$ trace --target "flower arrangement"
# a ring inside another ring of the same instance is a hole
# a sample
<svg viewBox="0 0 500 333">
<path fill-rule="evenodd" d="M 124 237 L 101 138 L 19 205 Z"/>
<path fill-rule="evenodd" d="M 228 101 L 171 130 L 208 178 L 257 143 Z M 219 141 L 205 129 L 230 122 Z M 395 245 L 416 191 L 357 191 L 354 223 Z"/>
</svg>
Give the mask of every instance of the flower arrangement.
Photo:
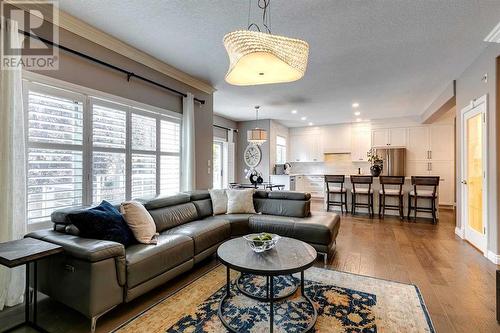
<svg viewBox="0 0 500 333">
<path fill-rule="evenodd" d="M 376 150 L 373 148 L 367 152 L 368 160 L 372 165 L 377 165 L 381 166 L 383 165 L 383 161 L 381 157 L 380 156 L 376 154 Z"/>
</svg>

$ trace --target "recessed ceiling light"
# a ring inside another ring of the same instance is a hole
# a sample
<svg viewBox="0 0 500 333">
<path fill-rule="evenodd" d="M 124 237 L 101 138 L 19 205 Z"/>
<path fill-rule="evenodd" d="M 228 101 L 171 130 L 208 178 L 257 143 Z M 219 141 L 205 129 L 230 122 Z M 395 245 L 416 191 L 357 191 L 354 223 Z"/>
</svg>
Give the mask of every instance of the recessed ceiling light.
<svg viewBox="0 0 500 333">
<path fill-rule="evenodd" d="M 357 122 L 361 122 L 363 120 L 361 118 L 357 118 L 356 120 Z"/>
<path fill-rule="evenodd" d="M 296 114 L 297 112 L 297 110 L 292 110 L 291 112 L 292 114 Z"/>
<path fill-rule="evenodd" d="M 313 122 L 308 122 L 310 123 L 307 125 L 312 126 L 315 124 Z"/>
<path fill-rule="evenodd" d="M 308 118 L 304 116 L 300 118 L 303 122 L 304 121 Z"/>
<path fill-rule="evenodd" d="M 355 116 L 359 116 L 361 113 L 358 111 L 357 110 L 354 114 Z"/>
<path fill-rule="evenodd" d="M 352 104 L 352 107 L 355 108 L 359 107 L 359 103 L 356 102 Z"/>
</svg>

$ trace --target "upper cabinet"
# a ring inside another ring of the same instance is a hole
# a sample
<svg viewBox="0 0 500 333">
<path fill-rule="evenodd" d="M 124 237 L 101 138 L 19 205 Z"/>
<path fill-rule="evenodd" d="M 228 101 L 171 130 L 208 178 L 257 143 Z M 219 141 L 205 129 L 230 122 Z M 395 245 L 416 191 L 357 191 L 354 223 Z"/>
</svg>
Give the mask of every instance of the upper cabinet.
<svg viewBox="0 0 500 333">
<path fill-rule="evenodd" d="M 450 124 L 445 124 L 441 125 L 434 125 L 430 127 L 429 150 L 429 159 L 433 160 L 442 161 L 448 161 L 454 159 L 454 153 L 455 147 L 454 140 L 454 126 Z"/>
<path fill-rule="evenodd" d="M 374 129 L 371 134 L 372 146 L 377 148 L 396 147 L 406 147 L 407 143 L 407 128 L 389 128 L 387 129 Z"/>
<path fill-rule="evenodd" d="M 357 126 L 353 126 L 351 130 L 351 158 L 353 162 L 364 162 L 368 161 L 367 152 L 372 148 L 371 139 L 371 131 L 370 126 L 366 125 L 359 125 Z"/>
<path fill-rule="evenodd" d="M 407 160 L 427 160 L 429 155 L 429 146 L 430 142 L 429 133 L 429 127 L 410 127 L 408 130 L 407 158 Z"/>
<path fill-rule="evenodd" d="M 326 154 L 331 153 L 351 153 L 351 124 L 340 124 L 338 125 L 331 125 L 322 127 L 323 152 Z"/>
<path fill-rule="evenodd" d="M 324 161 L 323 144 L 322 131 L 319 129 L 290 129 L 290 162 L 320 162 Z"/>
</svg>

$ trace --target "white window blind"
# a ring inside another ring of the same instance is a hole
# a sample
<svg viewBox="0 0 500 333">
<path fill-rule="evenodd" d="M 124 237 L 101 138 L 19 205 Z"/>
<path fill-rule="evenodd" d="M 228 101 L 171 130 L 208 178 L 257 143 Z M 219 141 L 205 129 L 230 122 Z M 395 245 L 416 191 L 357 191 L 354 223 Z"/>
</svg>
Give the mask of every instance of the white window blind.
<svg viewBox="0 0 500 333">
<path fill-rule="evenodd" d="M 82 162 L 83 152 L 83 97 L 75 95 L 76 98 L 70 98 L 69 94 L 46 93 L 44 89 L 25 91 L 27 102 L 28 134 L 27 141 L 27 215 L 29 224 L 44 222 L 50 219 L 51 212 L 56 209 L 82 205 L 83 201 L 83 166 Z"/>
<path fill-rule="evenodd" d="M 285 163 L 286 161 L 286 138 L 281 136 L 277 136 L 276 139 L 276 163 L 281 164 Z"/>
<path fill-rule="evenodd" d="M 27 146 L 28 220 L 29 224 L 49 222 L 52 211 L 62 208 L 96 204 L 104 200 L 117 203 L 134 198 L 149 197 L 160 194 L 169 194 L 179 192 L 180 185 L 181 119 L 169 114 L 164 114 L 158 109 L 150 110 L 107 98 L 103 99 L 86 94 L 36 83 L 25 82 L 24 91 L 28 125 Z"/>
</svg>

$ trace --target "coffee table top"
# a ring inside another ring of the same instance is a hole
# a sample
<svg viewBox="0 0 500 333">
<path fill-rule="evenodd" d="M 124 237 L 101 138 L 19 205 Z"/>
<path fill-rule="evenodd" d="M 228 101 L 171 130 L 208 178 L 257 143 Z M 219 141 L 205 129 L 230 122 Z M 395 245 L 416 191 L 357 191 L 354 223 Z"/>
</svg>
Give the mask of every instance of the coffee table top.
<svg viewBox="0 0 500 333">
<path fill-rule="evenodd" d="M 312 266 L 317 257 L 317 253 L 315 249 L 307 243 L 294 239 L 286 237 L 281 238 L 273 249 L 260 253 L 255 253 L 250 247 L 245 239 L 239 237 L 225 242 L 219 246 L 217 253 L 219 260 L 228 267 L 241 272 L 266 275 L 281 275 L 290 274 L 302 271 Z"/>
<path fill-rule="evenodd" d="M 25 264 L 57 253 L 63 252 L 62 246 L 41 240 L 27 237 L 22 239 L 0 243 L 0 265 L 6 266 L 10 268 Z"/>
</svg>

